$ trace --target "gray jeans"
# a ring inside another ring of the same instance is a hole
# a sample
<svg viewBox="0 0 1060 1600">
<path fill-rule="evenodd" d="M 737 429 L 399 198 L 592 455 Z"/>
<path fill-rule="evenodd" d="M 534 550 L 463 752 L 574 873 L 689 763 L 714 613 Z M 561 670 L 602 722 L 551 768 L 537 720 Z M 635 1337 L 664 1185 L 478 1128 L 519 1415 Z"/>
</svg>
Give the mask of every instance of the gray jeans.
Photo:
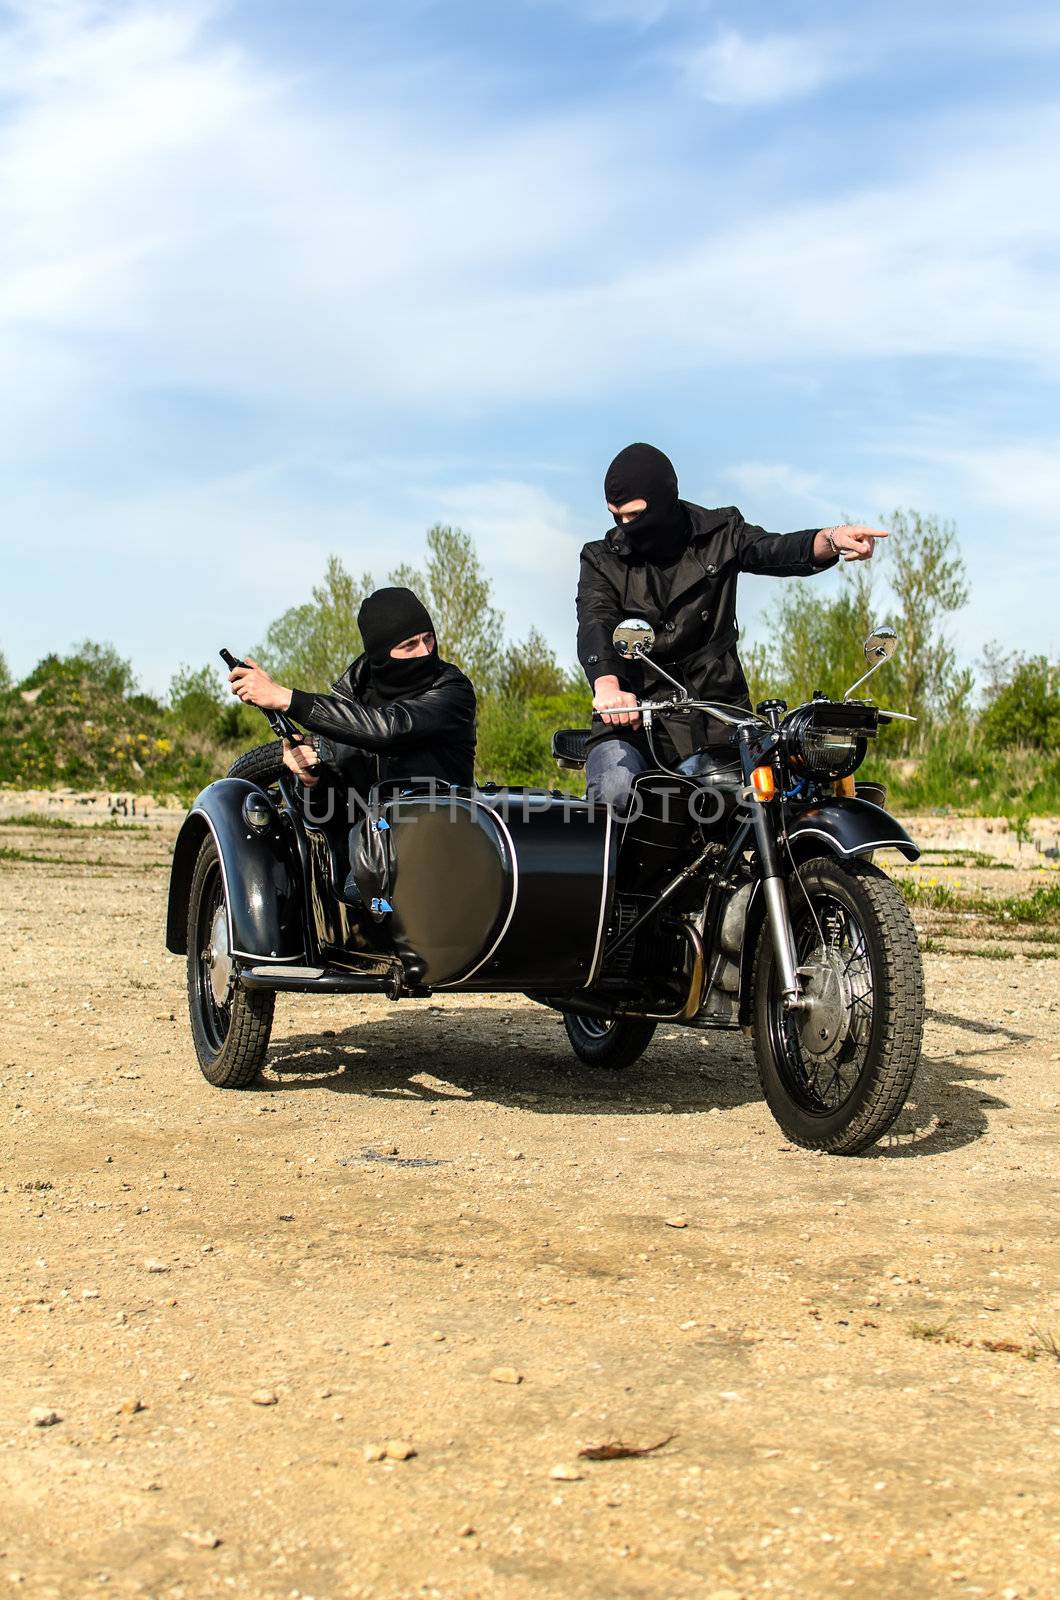
<svg viewBox="0 0 1060 1600">
<path fill-rule="evenodd" d="M 638 745 L 620 738 L 608 738 L 595 744 L 590 748 L 586 761 L 587 790 L 589 798 L 599 803 L 604 803 L 616 811 L 623 812 L 628 809 L 634 778 L 648 768 L 649 762 Z"/>
</svg>

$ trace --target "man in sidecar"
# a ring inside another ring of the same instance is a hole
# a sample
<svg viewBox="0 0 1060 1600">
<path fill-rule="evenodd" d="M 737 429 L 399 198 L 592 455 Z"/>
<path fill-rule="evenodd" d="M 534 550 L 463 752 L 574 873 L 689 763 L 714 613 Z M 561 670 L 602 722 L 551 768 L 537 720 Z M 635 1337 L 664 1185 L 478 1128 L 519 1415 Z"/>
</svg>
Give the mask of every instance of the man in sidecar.
<svg viewBox="0 0 1060 1600">
<path fill-rule="evenodd" d="M 638 442 L 619 452 L 605 475 L 605 498 L 616 525 L 604 538 L 583 546 L 577 597 L 579 659 L 594 694 L 594 726 L 585 763 L 589 796 L 622 810 L 628 803 L 635 777 L 653 764 L 636 706 L 646 687 L 644 664 L 619 658 L 612 643 L 613 628 L 625 617 L 643 617 L 653 625 L 657 641 L 652 656 L 695 697 L 750 710 L 749 689 L 737 652 L 736 590 L 739 572 L 802 577 L 831 567 L 839 560 L 867 560 L 886 531 L 848 524 L 785 534 L 772 534 L 746 522 L 735 506 L 709 510 L 679 498 L 677 474 L 670 460 L 653 446 Z M 667 756 L 683 757 L 690 730 L 669 724 Z"/>
<path fill-rule="evenodd" d="M 363 601 L 357 616 L 364 650 L 325 695 L 281 686 L 252 660 L 228 674 L 233 693 L 246 703 L 286 713 L 313 736 L 302 746 L 284 742 L 284 763 L 310 789 L 320 781 L 317 768 L 324 765 L 359 795 L 366 796 L 373 784 L 390 780 L 469 786 L 473 783 L 476 736 L 476 700 L 473 686 L 462 670 L 439 658 L 433 623 L 424 603 L 408 588 L 390 587 L 375 591 Z"/>
</svg>

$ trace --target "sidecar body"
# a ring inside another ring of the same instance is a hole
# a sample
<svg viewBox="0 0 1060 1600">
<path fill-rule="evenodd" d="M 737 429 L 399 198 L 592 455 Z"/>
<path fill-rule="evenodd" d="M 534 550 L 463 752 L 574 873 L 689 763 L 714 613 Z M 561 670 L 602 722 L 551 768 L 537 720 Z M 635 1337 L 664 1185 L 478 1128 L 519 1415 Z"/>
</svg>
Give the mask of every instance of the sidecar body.
<svg viewBox="0 0 1060 1600">
<path fill-rule="evenodd" d="M 345 807 L 317 817 L 292 788 L 267 789 L 241 778 L 225 778 L 206 787 L 193 804 L 174 848 L 166 944 L 176 954 L 189 951 L 193 879 L 203 847 L 212 845 L 220 864 L 219 934 L 224 935 L 227 982 L 246 988 L 327 992 L 348 990 L 421 995 L 437 989 L 516 991 L 560 996 L 586 988 L 597 976 L 613 893 L 617 832 L 606 809 L 560 793 L 519 789 L 448 790 L 425 786 L 373 793 L 364 814 L 356 818 L 354 860 L 349 850 L 350 820 Z M 210 957 L 221 937 L 210 940 Z"/>
</svg>

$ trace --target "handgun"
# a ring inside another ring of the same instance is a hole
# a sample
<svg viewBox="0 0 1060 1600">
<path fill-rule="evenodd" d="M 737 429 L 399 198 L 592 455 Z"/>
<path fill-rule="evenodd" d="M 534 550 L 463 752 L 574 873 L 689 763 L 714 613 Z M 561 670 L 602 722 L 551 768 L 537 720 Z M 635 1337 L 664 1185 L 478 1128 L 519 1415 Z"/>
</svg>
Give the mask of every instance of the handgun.
<svg viewBox="0 0 1060 1600">
<path fill-rule="evenodd" d="M 305 738 L 295 727 L 284 713 L 257 707 L 266 718 L 275 734 L 293 745 L 300 745 L 306 742 Z M 230 671 L 240 667 L 248 668 L 249 664 L 238 658 L 226 648 L 222 647 L 219 652 Z"/>
</svg>

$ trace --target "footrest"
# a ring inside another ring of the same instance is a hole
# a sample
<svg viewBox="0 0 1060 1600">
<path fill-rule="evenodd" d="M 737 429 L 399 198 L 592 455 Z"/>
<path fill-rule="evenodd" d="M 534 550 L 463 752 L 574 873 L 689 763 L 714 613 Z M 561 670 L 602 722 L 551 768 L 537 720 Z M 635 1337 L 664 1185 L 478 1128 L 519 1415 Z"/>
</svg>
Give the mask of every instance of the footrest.
<svg viewBox="0 0 1060 1600">
<path fill-rule="evenodd" d="M 325 968 L 291 965 L 277 965 L 269 964 L 250 968 L 247 975 L 256 978 L 271 978 L 275 977 L 316 981 L 324 976 Z"/>
</svg>

